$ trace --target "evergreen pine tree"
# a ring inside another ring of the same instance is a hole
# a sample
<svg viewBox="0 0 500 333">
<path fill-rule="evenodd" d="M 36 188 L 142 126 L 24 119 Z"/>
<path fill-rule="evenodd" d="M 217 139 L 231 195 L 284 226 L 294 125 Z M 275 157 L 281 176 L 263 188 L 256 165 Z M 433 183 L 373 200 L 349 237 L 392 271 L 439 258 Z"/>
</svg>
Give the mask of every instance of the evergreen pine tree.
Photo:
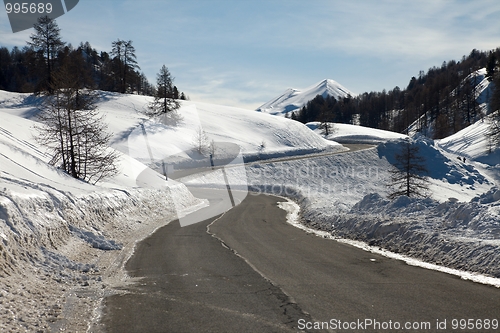
<svg viewBox="0 0 500 333">
<path fill-rule="evenodd" d="M 490 82 L 493 81 L 495 73 L 497 70 L 497 61 L 495 52 L 492 51 L 489 56 L 486 68 L 487 73 L 486 76 Z"/>
<path fill-rule="evenodd" d="M 129 78 L 133 74 L 136 69 L 140 69 L 137 63 L 137 58 L 135 52 L 135 48 L 132 44 L 131 40 L 127 41 L 118 39 L 112 43 L 112 50 L 111 55 L 114 56 L 115 63 L 119 77 L 119 91 L 122 93 L 126 93 L 130 85 Z"/>
<path fill-rule="evenodd" d="M 176 124 L 180 119 L 180 118 L 176 111 L 181 106 L 178 100 L 174 98 L 176 94 L 173 84 L 174 79 L 171 75 L 167 67 L 164 64 L 157 75 L 157 84 L 156 91 L 154 94 L 154 101 L 150 104 L 146 113 L 148 116 L 153 117 L 161 116 L 165 122 Z"/>
<path fill-rule="evenodd" d="M 47 16 L 43 16 L 38 19 L 36 24 L 34 25 L 35 33 L 30 36 L 31 41 L 27 44 L 37 51 L 41 52 L 45 58 L 47 74 L 43 87 L 51 92 L 52 82 L 52 78 L 54 59 L 58 52 L 65 43 L 61 40 L 60 33 L 60 29 L 55 21 Z"/>
</svg>

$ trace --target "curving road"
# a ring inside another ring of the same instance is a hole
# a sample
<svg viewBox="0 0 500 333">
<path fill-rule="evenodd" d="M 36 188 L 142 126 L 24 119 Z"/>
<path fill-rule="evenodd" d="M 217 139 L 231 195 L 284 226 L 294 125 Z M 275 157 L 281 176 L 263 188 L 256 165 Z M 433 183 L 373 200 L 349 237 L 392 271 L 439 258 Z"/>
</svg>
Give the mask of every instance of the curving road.
<svg viewBox="0 0 500 333">
<path fill-rule="evenodd" d="M 299 318 L 309 318 L 281 289 L 259 274 L 241 258 L 223 246 L 219 240 L 207 233 L 207 226 L 218 218 L 214 218 L 182 228 L 177 220 L 160 229 L 151 236 L 138 244 L 134 254 L 125 266 L 131 277 L 142 278 L 141 282 L 126 288 L 126 294 L 114 295 L 106 298 L 101 324 L 107 332 L 292 332 Z M 199 214 L 206 210 L 208 214 L 219 205 L 225 205 L 219 198 L 225 193 L 212 190 L 197 190 L 197 196 L 209 199 L 212 207 L 208 207 L 195 214 Z"/>
<path fill-rule="evenodd" d="M 349 326 L 349 331 L 470 332 L 500 332 L 500 327 L 494 328 L 494 320 L 500 320 L 500 289 L 461 280 L 457 277 L 408 265 L 340 243 L 309 234 L 286 223 L 286 213 L 276 206 L 280 198 L 264 195 L 249 195 L 242 203 L 220 216 L 181 228 L 178 221 L 172 222 L 138 244 L 135 253 L 125 266 L 129 274 L 141 281 L 125 288 L 126 293 L 106 298 L 101 324 L 107 332 L 263 332 L 326 331 Z M 196 190 L 195 196 L 210 200 L 210 206 L 193 214 L 210 216 L 227 203 L 220 199 L 226 193 L 213 190 Z M 473 320 L 474 329 L 453 329 L 454 320 Z M 328 322 L 324 330 L 314 330 L 314 321 Z M 479 319 L 483 324 L 489 319 L 489 329 L 478 327 Z"/>
</svg>

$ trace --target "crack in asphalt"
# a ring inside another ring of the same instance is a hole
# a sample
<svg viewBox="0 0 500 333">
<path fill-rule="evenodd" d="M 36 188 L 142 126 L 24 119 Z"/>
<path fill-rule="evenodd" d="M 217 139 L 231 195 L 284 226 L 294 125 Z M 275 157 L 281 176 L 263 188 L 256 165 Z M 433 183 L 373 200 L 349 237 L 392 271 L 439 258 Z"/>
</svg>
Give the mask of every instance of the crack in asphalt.
<svg viewBox="0 0 500 333">
<path fill-rule="evenodd" d="M 249 260 L 227 245 L 225 241 L 210 231 L 210 226 L 223 217 L 226 214 L 224 213 L 209 224 L 207 225 L 206 232 L 212 237 L 218 240 L 222 246 L 243 260 L 256 272 L 272 286 L 265 290 L 267 290 L 282 303 L 279 307 L 283 308 L 283 315 L 289 319 L 285 323 L 295 330 L 296 328 L 296 324 L 300 318 L 310 322 L 314 321 L 313 320 L 312 316 L 301 308 L 295 301 L 292 296 L 288 295 L 280 286 L 266 276 L 252 264 Z M 260 293 L 257 290 L 255 294 Z"/>
</svg>

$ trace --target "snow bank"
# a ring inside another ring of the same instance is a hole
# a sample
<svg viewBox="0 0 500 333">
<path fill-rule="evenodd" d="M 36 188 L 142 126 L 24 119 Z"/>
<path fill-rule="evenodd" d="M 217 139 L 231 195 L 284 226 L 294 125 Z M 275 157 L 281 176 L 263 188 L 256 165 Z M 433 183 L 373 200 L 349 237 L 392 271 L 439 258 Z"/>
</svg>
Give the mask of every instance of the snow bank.
<svg viewBox="0 0 500 333">
<path fill-rule="evenodd" d="M 324 139 L 312 132 L 304 125 L 285 119 L 241 109 L 193 102 L 184 102 L 179 112 L 182 120 L 176 125 L 146 118 L 143 112 L 152 98 L 141 96 L 101 92 L 98 108 L 113 134 L 112 145 L 119 153 L 119 175 L 94 186 L 72 178 L 47 163 L 51 158 L 34 140 L 34 128 L 41 98 L 28 95 L 0 91 L 0 303 L 6 310 L 0 313 L 0 331 L 56 331 L 60 330 L 84 331 L 104 295 L 111 292 L 110 286 L 119 287 L 129 279 L 122 269 L 136 242 L 170 221 L 206 205 L 205 201 L 194 198 L 184 185 L 172 180 L 166 181 L 161 171 L 162 161 L 168 161 L 168 168 L 183 166 L 207 165 L 207 154 L 195 154 L 195 136 L 201 127 L 208 139 L 218 143 L 214 158 L 217 165 L 234 155 L 234 147 L 249 160 L 314 152 L 343 150 L 342 146 Z"/>
<path fill-rule="evenodd" d="M 419 259 L 453 268 L 486 274 L 500 278 L 500 201 L 495 201 L 488 204 L 480 204 L 481 197 L 469 203 L 458 202 L 453 200 L 441 203 L 431 199 L 417 199 L 404 197 L 388 200 L 377 194 L 369 194 L 353 207 L 347 214 L 332 216 L 328 219 L 316 219 L 308 221 L 307 225 L 331 232 L 334 236 L 365 241 L 372 246 L 378 246 L 396 253 L 402 253 Z M 500 195 L 499 188 L 494 188 L 484 196 L 492 198 Z"/>
<path fill-rule="evenodd" d="M 334 240 L 343 243 L 362 249 L 369 252 L 374 253 L 394 259 L 403 261 L 409 265 L 416 266 L 449 274 L 457 276 L 465 280 L 469 280 L 479 283 L 491 285 L 496 287 L 500 287 L 500 278 L 496 278 L 489 276 L 457 269 L 453 269 L 439 265 L 429 263 L 404 254 L 387 251 L 378 246 L 371 246 L 364 242 L 333 236 L 331 232 L 321 230 L 307 226 L 301 222 L 300 213 L 300 208 L 296 203 L 289 199 L 287 201 L 278 203 L 278 206 L 287 212 L 287 222 L 292 225 L 307 232 L 322 238 Z"/>
<path fill-rule="evenodd" d="M 253 163 L 246 166 L 249 187 L 256 193 L 270 193 L 294 199 L 300 206 L 302 223 L 307 227 L 327 232 L 334 237 L 362 241 L 372 245 L 446 267 L 482 273 L 500 278 L 500 211 L 499 192 L 492 179 L 478 171 L 475 166 L 449 157 L 441 149 L 425 138 L 421 138 L 414 141 L 427 161 L 430 172 L 431 198 L 417 199 L 402 197 L 392 200 L 385 199 L 389 191 L 390 170 L 393 166 L 395 153 L 400 149 L 403 140 L 389 141 L 370 149 L 302 160 L 293 160 L 269 163 Z M 217 186 L 217 182 L 212 174 L 189 180 L 192 185 Z M 235 173 L 232 177 L 244 177 Z"/>
<path fill-rule="evenodd" d="M 329 123 L 331 133 L 324 138 L 340 143 L 361 144 L 377 144 L 385 142 L 389 140 L 402 139 L 406 138 L 406 135 L 388 131 L 376 129 L 355 125 L 347 124 Z M 319 135 L 324 136 L 323 130 L 319 128 L 321 122 L 310 122 L 305 125 Z"/>
<path fill-rule="evenodd" d="M 157 189 L 103 190 L 92 193 L 76 195 L 48 188 L 36 197 L 20 197 L 10 191 L 0 192 L 0 284 L 2 288 L 0 299 L 9 310 L 0 313 L 0 331 L 29 330 L 57 330 L 60 324 L 72 331 L 85 330 L 95 308 L 99 306 L 100 298 L 109 286 L 118 285 L 127 279 L 120 269 L 133 250 L 135 242 L 145 237 L 156 229 L 177 217 L 179 204 L 188 209 L 201 203 L 192 197 L 184 186 L 173 186 L 167 189 Z M 176 207 L 171 199 L 174 195 L 176 200 Z"/>
</svg>

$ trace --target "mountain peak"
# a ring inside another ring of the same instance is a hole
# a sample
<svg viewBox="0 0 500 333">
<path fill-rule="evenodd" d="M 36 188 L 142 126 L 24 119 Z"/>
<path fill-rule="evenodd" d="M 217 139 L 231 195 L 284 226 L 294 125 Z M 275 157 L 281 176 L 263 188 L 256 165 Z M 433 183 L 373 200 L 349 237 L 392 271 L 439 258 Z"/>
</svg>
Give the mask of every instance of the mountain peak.
<svg viewBox="0 0 500 333">
<path fill-rule="evenodd" d="M 292 112 L 299 109 L 317 96 L 320 95 L 324 97 L 329 96 L 339 99 L 354 95 L 354 94 L 337 82 L 331 79 L 325 79 L 303 90 L 289 88 L 281 95 L 260 106 L 256 111 L 268 113 L 275 115 L 284 115 L 289 112 Z"/>
</svg>

